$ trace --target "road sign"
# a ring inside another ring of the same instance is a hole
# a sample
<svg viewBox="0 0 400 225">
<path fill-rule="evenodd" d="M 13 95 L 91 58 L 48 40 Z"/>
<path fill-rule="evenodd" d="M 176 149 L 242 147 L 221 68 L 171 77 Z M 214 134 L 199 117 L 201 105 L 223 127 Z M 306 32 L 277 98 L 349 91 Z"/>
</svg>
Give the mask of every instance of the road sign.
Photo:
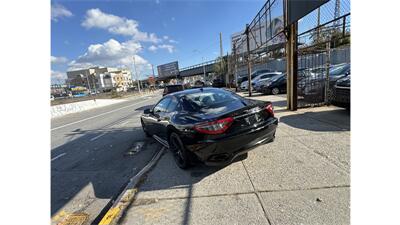
<svg viewBox="0 0 400 225">
<path fill-rule="evenodd" d="M 287 0 L 288 4 L 288 22 L 287 26 L 297 21 L 308 14 L 315 9 L 316 9 L 322 5 L 329 1 L 330 0 Z"/>
<path fill-rule="evenodd" d="M 169 77 L 175 77 L 179 75 L 179 72 L 178 61 L 174 61 L 176 62 L 173 62 L 157 66 L 158 71 L 158 75 L 160 78 Z"/>
</svg>

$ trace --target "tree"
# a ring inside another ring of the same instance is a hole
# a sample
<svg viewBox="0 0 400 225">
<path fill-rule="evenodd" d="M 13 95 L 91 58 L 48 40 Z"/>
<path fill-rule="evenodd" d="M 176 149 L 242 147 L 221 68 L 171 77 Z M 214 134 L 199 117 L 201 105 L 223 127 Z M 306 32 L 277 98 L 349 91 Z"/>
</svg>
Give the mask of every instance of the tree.
<svg viewBox="0 0 400 225">
<path fill-rule="evenodd" d="M 216 60 L 216 63 L 214 65 L 214 69 L 215 73 L 219 76 L 224 75 L 227 73 L 227 64 L 226 59 L 222 57 L 218 57 Z"/>
</svg>

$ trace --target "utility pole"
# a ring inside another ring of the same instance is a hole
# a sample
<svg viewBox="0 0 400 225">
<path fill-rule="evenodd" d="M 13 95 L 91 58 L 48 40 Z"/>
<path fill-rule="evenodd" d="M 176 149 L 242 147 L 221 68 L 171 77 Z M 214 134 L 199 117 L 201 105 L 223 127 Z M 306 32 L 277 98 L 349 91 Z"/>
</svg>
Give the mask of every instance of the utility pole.
<svg viewBox="0 0 400 225">
<path fill-rule="evenodd" d="M 151 64 L 152 68 L 153 77 L 155 77 L 154 69 L 153 64 Z"/>
<path fill-rule="evenodd" d="M 251 64 L 250 60 L 251 56 L 250 53 L 249 38 L 249 29 L 250 29 L 248 24 L 246 24 L 245 35 L 246 33 L 247 50 L 247 60 L 248 66 L 247 70 L 248 74 L 248 89 L 249 97 L 253 96 L 252 95 L 251 84 Z"/>
<path fill-rule="evenodd" d="M 222 39 L 222 34 L 220 31 L 219 35 L 220 43 L 220 71 L 224 71 L 223 66 L 224 68 L 223 58 L 223 54 Z M 226 74 L 224 74 L 225 76 L 225 86 L 227 86 L 228 82 L 228 80 L 226 76 Z"/>
<path fill-rule="evenodd" d="M 135 58 L 133 55 L 133 60 L 135 73 L 138 87 L 139 94 L 141 92 L 140 88 L 140 84 L 139 81 L 140 83 L 139 79 L 136 67 Z"/>
<path fill-rule="evenodd" d="M 298 63 L 297 40 L 297 32 L 298 24 L 299 23 L 295 22 L 289 25 L 287 22 L 284 25 L 288 28 L 287 33 L 286 52 L 287 70 L 286 68 L 287 74 L 287 106 L 288 110 L 297 111 L 297 71 Z M 286 15 L 285 21 L 288 21 L 288 1 L 286 0 L 285 3 L 285 17 Z"/>
<path fill-rule="evenodd" d="M 320 7 L 318 7 L 317 14 L 317 43 L 321 42 L 320 41 Z"/>
<path fill-rule="evenodd" d="M 236 47 L 236 42 L 233 43 L 234 60 L 234 68 L 235 84 L 235 88 L 237 92 L 238 89 L 238 84 L 237 69 L 237 62 Z"/>
</svg>

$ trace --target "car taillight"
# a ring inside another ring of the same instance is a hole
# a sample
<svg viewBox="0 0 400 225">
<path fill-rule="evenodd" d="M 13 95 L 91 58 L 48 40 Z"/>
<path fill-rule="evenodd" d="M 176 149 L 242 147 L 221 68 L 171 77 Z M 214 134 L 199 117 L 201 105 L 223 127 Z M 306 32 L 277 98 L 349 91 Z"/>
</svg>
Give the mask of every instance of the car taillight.
<svg viewBox="0 0 400 225">
<path fill-rule="evenodd" d="M 229 128 L 233 121 L 233 119 L 232 117 L 228 117 L 228 118 L 221 119 L 216 121 L 199 124 L 194 126 L 194 129 L 199 132 L 201 133 L 208 134 L 219 134 L 223 133 Z"/>
<path fill-rule="evenodd" d="M 273 117 L 274 117 L 274 112 L 273 107 L 271 103 L 269 103 L 265 108 L 268 113 Z"/>
</svg>

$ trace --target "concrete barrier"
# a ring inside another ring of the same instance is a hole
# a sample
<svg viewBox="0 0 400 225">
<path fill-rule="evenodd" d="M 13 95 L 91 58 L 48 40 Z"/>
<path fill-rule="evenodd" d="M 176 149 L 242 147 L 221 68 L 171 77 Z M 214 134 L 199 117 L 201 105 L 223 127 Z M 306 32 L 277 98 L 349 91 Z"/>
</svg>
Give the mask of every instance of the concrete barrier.
<svg viewBox="0 0 400 225">
<path fill-rule="evenodd" d="M 72 103 L 59 105 L 51 106 L 51 118 L 54 118 L 62 116 L 69 114 L 83 111 L 95 108 L 101 107 L 118 103 L 126 101 L 125 99 L 97 99 L 95 100 L 91 100 Z"/>
</svg>

